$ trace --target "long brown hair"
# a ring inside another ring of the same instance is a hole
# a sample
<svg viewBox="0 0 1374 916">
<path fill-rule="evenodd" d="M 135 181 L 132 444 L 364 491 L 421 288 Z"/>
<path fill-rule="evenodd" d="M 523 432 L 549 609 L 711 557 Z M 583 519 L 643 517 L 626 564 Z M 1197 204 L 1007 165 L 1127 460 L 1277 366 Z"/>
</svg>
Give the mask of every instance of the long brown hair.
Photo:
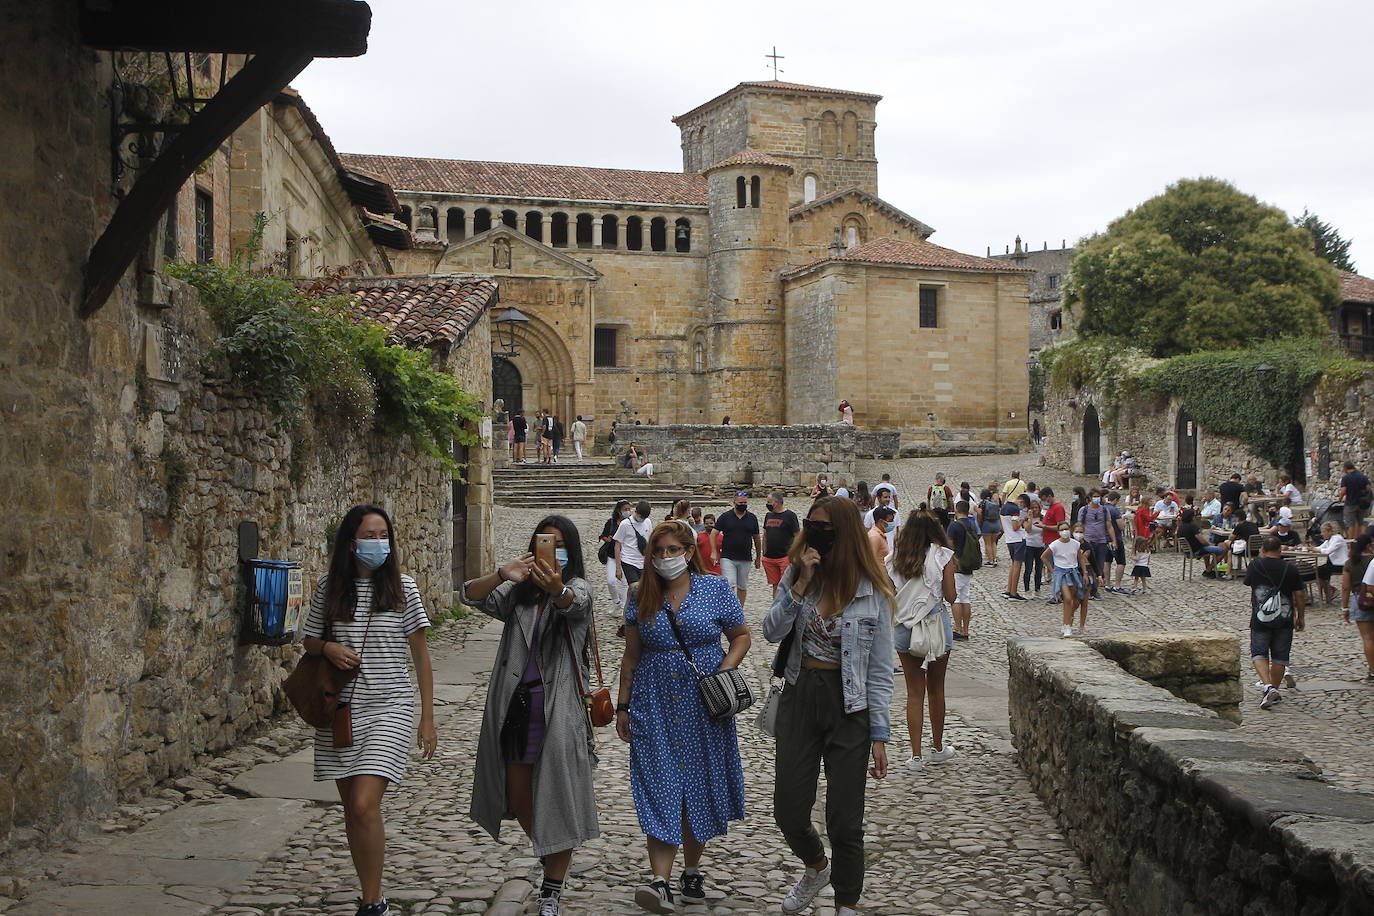
<svg viewBox="0 0 1374 916">
<path fill-rule="evenodd" d="M 361 504 L 350 508 L 341 521 L 335 537 L 326 585 L 325 602 L 325 619 L 329 622 L 349 622 L 353 621 L 356 602 L 355 579 L 357 575 L 354 557 L 353 542 L 365 516 L 376 514 L 386 522 L 390 551 L 387 560 L 371 573 L 372 589 L 370 612 L 399 610 L 405 601 L 396 548 L 396 532 L 389 515 L 379 505 Z"/>
<path fill-rule="evenodd" d="M 657 540 L 673 539 L 687 550 L 689 572 L 705 573 L 699 554 L 696 550 L 696 534 L 687 522 L 677 519 L 671 519 L 661 523 L 654 528 L 646 542 L 645 550 L 646 560 L 634 599 L 637 607 L 637 619 L 641 624 L 652 619 L 663 604 L 667 581 L 658 572 L 652 562 L 652 551 Z"/>
<path fill-rule="evenodd" d="M 835 532 L 834 546 L 817 567 L 811 588 L 820 590 L 836 613 L 841 613 L 855 595 L 860 577 L 867 577 L 875 591 L 881 592 L 889 601 L 895 599 L 895 590 L 884 568 L 880 566 L 865 534 L 857 505 L 850 499 L 834 496 L 818 498 L 808 510 L 808 520 L 818 508 L 825 511 Z M 794 540 L 789 553 L 790 564 L 800 568 L 801 556 L 809 547 L 804 526 L 803 530 Z"/>
<path fill-rule="evenodd" d="M 893 571 L 906 578 L 913 579 L 921 576 L 927 555 L 931 546 L 951 547 L 947 534 L 933 515 L 927 511 L 916 510 L 910 513 L 897 538 L 892 558 Z"/>
</svg>

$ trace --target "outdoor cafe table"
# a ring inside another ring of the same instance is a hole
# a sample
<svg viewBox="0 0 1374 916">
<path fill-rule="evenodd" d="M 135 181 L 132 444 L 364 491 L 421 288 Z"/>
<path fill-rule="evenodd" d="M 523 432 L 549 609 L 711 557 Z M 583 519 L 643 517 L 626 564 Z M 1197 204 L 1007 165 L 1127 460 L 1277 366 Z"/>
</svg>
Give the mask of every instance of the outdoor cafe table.
<svg viewBox="0 0 1374 916">
<path fill-rule="evenodd" d="M 1252 520 L 1261 524 L 1269 524 L 1269 519 L 1267 513 L 1261 514 L 1261 510 L 1281 505 L 1285 497 L 1263 496 L 1251 496 L 1247 502 L 1247 507 L 1251 515 Z"/>
</svg>

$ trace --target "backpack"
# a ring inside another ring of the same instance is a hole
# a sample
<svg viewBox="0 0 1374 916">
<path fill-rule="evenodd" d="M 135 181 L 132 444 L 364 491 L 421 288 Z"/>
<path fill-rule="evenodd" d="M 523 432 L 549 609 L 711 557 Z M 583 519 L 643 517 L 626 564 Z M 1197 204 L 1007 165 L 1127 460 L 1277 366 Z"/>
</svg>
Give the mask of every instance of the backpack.
<svg viewBox="0 0 1374 916">
<path fill-rule="evenodd" d="M 960 519 L 959 523 L 965 528 L 966 534 L 959 558 L 960 573 L 969 574 L 981 568 L 983 561 L 983 554 L 979 536 L 973 525 L 966 519 Z"/>
<path fill-rule="evenodd" d="M 1272 583 L 1255 586 L 1255 606 L 1256 618 L 1260 624 L 1270 628 L 1279 629 L 1286 627 L 1288 619 L 1291 615 L 1291 606 L 1285 603 L 1280 587 Z"/>
<path fill-rule="evenodd" d="M 944 485 L 939 485 L 931 488 L 930 497 L 930 509 L 947 509 L 948 505 L 947 492 Z"/>
</svg>

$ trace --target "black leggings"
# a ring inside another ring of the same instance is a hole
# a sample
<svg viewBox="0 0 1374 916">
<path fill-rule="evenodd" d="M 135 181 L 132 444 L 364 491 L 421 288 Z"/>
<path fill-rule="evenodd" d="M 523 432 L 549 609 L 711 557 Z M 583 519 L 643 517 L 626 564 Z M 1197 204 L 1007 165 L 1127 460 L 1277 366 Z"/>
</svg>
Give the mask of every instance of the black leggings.
<svg viewBox="0 0 1374 916">
<path fill-rule="evenodd" d="M 1044 549 L 1042 545 L 1035 545 L 1035 549 L 1026 549 L 1023 565 L 1023 589 L 1030 589 L 1032 580 L 1032 570 L 1034 570 L 1034 585 L 1036 592 L 1041 588 L 1044 571 L 1042 556 Z M 1031 546 L 1029 541 L 1026 546 Z"/>
</svg>

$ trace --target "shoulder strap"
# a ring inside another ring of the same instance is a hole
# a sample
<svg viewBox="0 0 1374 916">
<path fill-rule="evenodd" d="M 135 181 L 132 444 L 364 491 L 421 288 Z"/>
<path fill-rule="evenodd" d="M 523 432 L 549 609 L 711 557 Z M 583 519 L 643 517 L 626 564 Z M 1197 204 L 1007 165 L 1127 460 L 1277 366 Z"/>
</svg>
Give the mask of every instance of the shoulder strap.
<svg viewBox="0 0 1374 916">
<path fill-rule="evenodd" d="M 669 606 L 662 609 L 668 620 L 675 636 L 684 654 L 688 663 L 699 676 L 704 676 L 696 664 L 682 634 L 675 616 Z"/>
<path fill-rule="evenodd" d="M 595 665 L 598 683 L 602 686 L 606 686 L 600 657 L 598 636 L 594 610 L 588 609 L 588 635 L 591 651 Z"/>
<path fill-rule="evenodd" d="M 369 618 L 365 628 L 364 636 L 361 644 L 357 652 L 359 659 L 358 673 L 361 673 L 361 666 L 363 653 L 366 648 L 367 640 L 370 630 L 371 621 L 374 613 L 369 605 Z M 349 694 L 349 703 L 356 691 L 359 678 L 355 677 L 351 679 L 352 683 L 352 688 Z M 332 621 L 329 626 L 329 630 L 332 630 Z M 356 612 L 356 599 L 355 601 L 355 614 Z"/>
</svg>

